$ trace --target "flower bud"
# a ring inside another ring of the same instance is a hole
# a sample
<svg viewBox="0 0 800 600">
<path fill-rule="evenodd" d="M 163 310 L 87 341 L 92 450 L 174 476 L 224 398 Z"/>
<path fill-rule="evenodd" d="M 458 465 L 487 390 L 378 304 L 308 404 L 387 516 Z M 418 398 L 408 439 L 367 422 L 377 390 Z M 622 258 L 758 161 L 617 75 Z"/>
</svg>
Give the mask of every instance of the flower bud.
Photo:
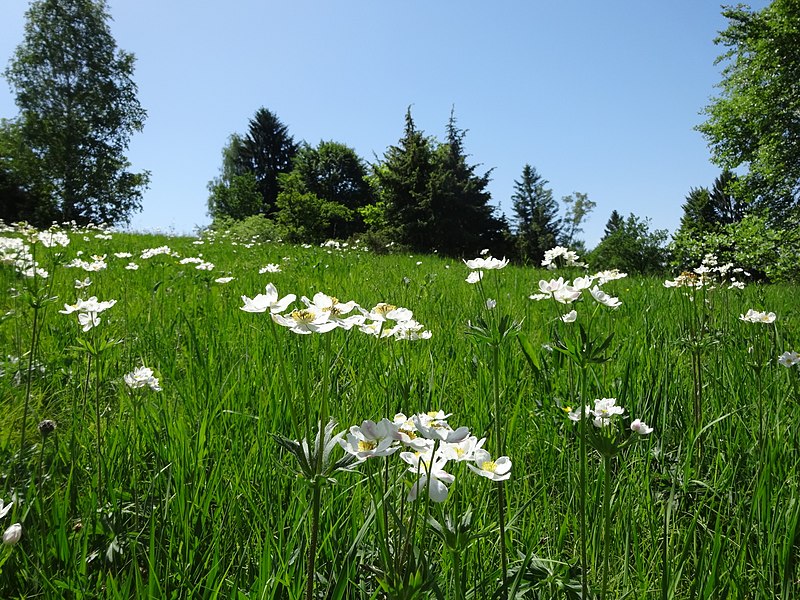
<svg viewBox="0 0 800 600">
<path fill-rule="evenodd" d="M 22 534 L 22 527 L 20 523 L 15 523 L 6 530 L 3 535 L 3 544 L 6 545 L 12 546 L 17 544 L 21 538 Z"/>
<path fill-rule="evenodd" d="M 56 428 L 56 424 L 54 420 L 46 419 L 41 421 L 38 425 L 38 429 L 40 433 L 43 437 L 48 437 Z"/>
</svg>

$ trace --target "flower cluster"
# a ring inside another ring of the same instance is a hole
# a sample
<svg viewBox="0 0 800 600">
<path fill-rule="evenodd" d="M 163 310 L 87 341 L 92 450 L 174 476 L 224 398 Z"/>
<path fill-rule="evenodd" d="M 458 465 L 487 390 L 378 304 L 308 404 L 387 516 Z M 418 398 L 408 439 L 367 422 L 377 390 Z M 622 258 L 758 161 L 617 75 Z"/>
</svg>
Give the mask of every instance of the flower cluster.
<svg viewBox="0 0 800 600">
<path fill-rule="evenodd" d="M 574 422 L 580 422 L 583 417 L 590 418 L 594 427 L 599 429 L 610 428 L 614 428 L 618 420 L 623 417 L 625 410 L 623 407 L 616 405 L 616 398 L 602 398 L 594 400 L 594 408 L 588 405 L 574 409 L 566 408 L 570 420 Z M 648 435 L 654 430 L 639 419 L 635 419 L 630 426 L 631 431 L 640 435 Z"/>
<path fill-rule="evenodd" d="M 550 270 L 555 270 L 558 266 L 571 267 L 586 267 L 587 265 L 579 260 L 580 258 L 576 252 L 572 251 L 565 247 L 557 246 L 549 250 L 545 251 L 545 255 L 542 261 L 541 266 L 545 267 Z"/>
<path fill-rule="evenodd" d="M 142 366 L 137 368 L 132 372 L 124 375 L 124 381 L 131 389 L 138 389 L 148 387 L 154 391 L 161 391 L 161 389 L 158 378 L 155 377 L 151 368 Z"/>
<path fill-rule="evenodd" d="M 452 428 L 446 420 L 451 416 L 441 411 L 414 414 L 409 417 L 402 413 L 396 414 L 392 420 L 385 418 L 378 422 L 366 420 L 359 426 L 352 426 L 339 443 L 344 450 L 360 462 L 374 457 L 389 456 L 400 450 L 399 457 L 407 466 L 407 471 L 417 477 L 408 494 L 408 499 L 413 501 L 426 492 L 433 502 L 441 503 L 447 499 L 449 493 L 448 486 L 455 482 L 455 476 L 444 470 L 449 462 L 465 463 L 471 471 L 495 482 L 510 479 L 512 462 L 505 456 L 493 460 L 488 452 L 482 448 L 486 438 L 479 439 L 470 433 L 467 427 Z"/>
<path fill-rule="evenodd" d="M 49 274 L 44 269 L 40 268 L 38 262 L 34 261 L 29 246 L 19 238 L 0 237 L 0 264 L 12 265 L 16 271 L 25 277 L 34 277 L 47 278 Z"/>
<path fill-rule="evenodd" d="M 581 298 L 584 290 L 588 291 L 591 296 L 597 303 L 616 309 L 622 304 L 618 298 L 610 296 L 599 287 L 605 282 L 625 277 L 624 273 L 607 271 L 592 275 L 575 278 L 571 283 L 563 278 L 547 280 L 540 280 L 538 285 L 540 292 L 529 296 L 530 299 L 539 301 L 551 298 L 562 304 L 571 304 Z M 574 310 L 561 318 L 566 322 L 573 322 L 577 316 Z"/>
<path fill-rule="evenodd" d="M 749 277 L 750 273 L 739 267 L 734 267 L 733 262 L 719 265 L 717 257 L 712 254 L 706 254 L 699 266 L 690 271 L 684 271 L 673 280 L 666 280 L 663 285 L 668 288 L 701 288 L 714 289 L 718 285 L 727 285 L 728 289 L 743 289 L 745 285 L 737 276 Z"/>
<path fill-rule="evenodd" d="M 776 318 L 775 312 L 760 312 L 750 309 L 744 314 L 740 314 L 740 320 L 749 323 L 755 323 L 770 324 L 774 322 Z"/>
<path fill-rule="evenodd" d="M 81 326 L 83 331 L 86 332 L 100 324 L 101 320 L 98 316 L 100 313 L 110 308 L 116 304 L 116 300 L 102 301 L 98 301 L 96 297 L 92 296 L 87 300 L 80 299 L 73 305 L 64 304 L 65 308 L 59 312 L 63 314 L 71 314 L 77 311 L 78 321 Z"/>
<path fill-rule="evenodd" d="M 301 297 L 302 307 L 286 312 L 296 299 L 296 294 L 288 294 L 281 299 L 275 286 L 270 282 L 266 287 L 266 294 L 259 294 L 252 298 L 241 296 L 245 305 L 239 308 L 245 312 L 258 313 L 269 312 L 273 321 L 297 334 L 325 333 L 337 329 L 349 330 L 356 328 L 363 332 L 380 338 L 391 337 L 398 340 L 408 340 L 429 339 L 432 334 L 413 318 L 413 313 L 409 309 L 386 303 L 380 303 L 367 310 L 354 301 L 341 302 L 338 298 L 319 292 L 310 299 L 305 296 Z"/>
</svg>

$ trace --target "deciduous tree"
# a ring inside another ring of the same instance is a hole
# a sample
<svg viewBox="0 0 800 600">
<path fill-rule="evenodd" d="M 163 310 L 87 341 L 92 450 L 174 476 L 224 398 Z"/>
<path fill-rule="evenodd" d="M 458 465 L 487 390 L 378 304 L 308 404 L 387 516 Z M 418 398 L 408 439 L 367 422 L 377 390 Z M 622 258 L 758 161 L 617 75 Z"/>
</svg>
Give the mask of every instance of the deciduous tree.
<svg viewBox="0 0 800 600">
<path fill-rule="evenodd" d="M 55 206 L 62 221 L 76 220 L 79 224 L 128 221 L 132 212 L 140 208 L 142 194 L 149 177 L 147 172 L 133 173 L 125 154 L 132 134 L 142 129 L 146 113 L 136 97 L 137 88 L 133 80 L 134 54 L 119 50 L 108 26 L 109 17 L 104 0 L 36 0 L 28 8 L 23 42 L 17 47 L 5 74 L 15 93 L 20 114 L 17 120 L 21 138 L 35 158 L 35 169 L 47 183 L 51 197 L 42 200 Z"/>
</svg>

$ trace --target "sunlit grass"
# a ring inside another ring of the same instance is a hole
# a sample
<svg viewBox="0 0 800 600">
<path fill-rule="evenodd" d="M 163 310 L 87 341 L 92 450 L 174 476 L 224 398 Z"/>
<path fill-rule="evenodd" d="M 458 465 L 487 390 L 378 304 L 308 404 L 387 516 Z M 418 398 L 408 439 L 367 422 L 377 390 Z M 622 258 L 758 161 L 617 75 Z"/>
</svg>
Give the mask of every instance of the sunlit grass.
<svg viewBox="0 0 800 600">
<path fill-rule="evenodd" d="M 563 409 L 580 405 L 578 373 L 568 358 L 552 349 L 555 332 L 569 332 L 548 303 L 528 300 L 553 273 L 510 265 L 485 276 L 486 295 L 498 303 L 491 314 L 463 262 L 431 256 L 377 256 L 361 250 L 210 240 L 115 234 L 108 240 L 73 232 L 67 248 L 36 248 L 36 259 L 50 277 L 36 280 L 43 305 L 34 312 L 27 290 L 33 282 L 0 265 L 0 369 L 2 500 L 16 502 L 0 525 L 23 524 L 22 539 L 0 549 L 0 597 L 304 598 L 312 490 L 275 437 L 303 438 L 324 396 L 339 431 L 366 420 L 441 409 L 487 443 L 493 457 L 498 430 L 514 467 L 505 492 L 509 579 L 520 593 L 528 585 L 547 598 L 580 593 L 579 432 Z M 608 361 L 596 366 L 586 384 L 587 399 L 613 398 L 655 430 L 606 470 L 597 455 L 587 454 L 587 575 L 593 592 L 599 594 L 604 561 L 603 508 L 607 479 L 610 486 L 609 596 L 643 598 L 734 597 L 793 598 L 797 594 L 800 523 L 797 368 L 778 365 L 778 355 L 799 348 L 796 290 L 777 286 L 714 290 L 712 298 L 697 297 L 709 312 L 701 335 L 686 328 L 695 305 L 657 279 L 625 278 L 602 286 L 622 306 L 595 313 L 592 330 L 614 333 Z M 322 494 L 314 583 L 319 597 L 381 598 L 380 521 L 397 532 L 413 507 L 403 502 L 413 481 L 398 459 L 388 465 L 393 514 L 382 515 L 377 483 L 385 475 L 382 464 L 367 462 L 351 472 L 340 472 Z M 501 578 L 496 486 L 455 467 L 456 478 L 446 502 L 429 506 L 439 524 L 472 508 L 470 531 L 483 533 L 456 558 L 431 531 L 414 539 L 420 572 L 435 583 L 424 594 L 455 599 L 454 568 L 463 567 L 463 584 L 474 598 L 491 598 Z M 242 297 L 263 293 L 270 282 L 280 293 L 311 297 L 320 292 L 369 308 L 383 301 L 410 309 L 433 337 L 412 342 L 378 339 L 355 330 L 303 336 L 273 326 L 267 314 L 246 313 Z M 512 315 L 528 352 L 513 335 L 494 366 L 492 355 L 466 331 L 484 314 Z M 75 316 L 57 312 L 89 296 L 115 301 L 95 327 L 85 333 Z M 122 378 L 141 366 L 151 368 L 162 389 L 130 388 Z M 697 421 L 692 343 L 701 343 L 702 411 Z M 105 255 L 106 269 L 94 272 L 63 266 L 80 256 Z M 777 313 L 774 325 L 741 322 L 748 309 Z M 110 342 L 94 363 L 78 340 Z M 165 245 L 174 253 L 141 259 L 142 250 Z M 209 272 L 178 261 L 189 256 L 214 265 Z M 576 303 L 579 322 L 591 307 L 591 296 Z M 57 424 L 46 436 L 36 426 L 47 418 Z M 758 368 L 753 357 L 763 350 L 765 363 Z M 35 331 L 36 361 L 28 361 Z M 25 443 L 20 453 L 26 403 Z M 269 263 L 281 269 L 258 273 Z M 88 276 L 92 285 L 75 289 Z"/>
</svg>

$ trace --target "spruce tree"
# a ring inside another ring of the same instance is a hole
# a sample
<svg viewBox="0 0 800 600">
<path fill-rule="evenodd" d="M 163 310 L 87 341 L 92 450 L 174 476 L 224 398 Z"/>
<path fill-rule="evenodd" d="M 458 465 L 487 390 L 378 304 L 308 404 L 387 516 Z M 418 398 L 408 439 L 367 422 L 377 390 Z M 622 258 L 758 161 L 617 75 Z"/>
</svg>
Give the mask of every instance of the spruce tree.
<svg viewBox="0 0 800 600">
<path fill-rule="evenodd" d="M 526 164 L 523 169 L 521 180 L 515 182 L 515 191 L 511 198 L 514 215 L 514 231 L 517 249 L 522 259 L 536 265 L 540 264 L 546 251 L 557 245 L 561 230 L 561 222 L 558 216 L 558 205 L 553 196 L 552 190 L 546 187 L 547 183 L 530 164 Z"/>
</svg>

